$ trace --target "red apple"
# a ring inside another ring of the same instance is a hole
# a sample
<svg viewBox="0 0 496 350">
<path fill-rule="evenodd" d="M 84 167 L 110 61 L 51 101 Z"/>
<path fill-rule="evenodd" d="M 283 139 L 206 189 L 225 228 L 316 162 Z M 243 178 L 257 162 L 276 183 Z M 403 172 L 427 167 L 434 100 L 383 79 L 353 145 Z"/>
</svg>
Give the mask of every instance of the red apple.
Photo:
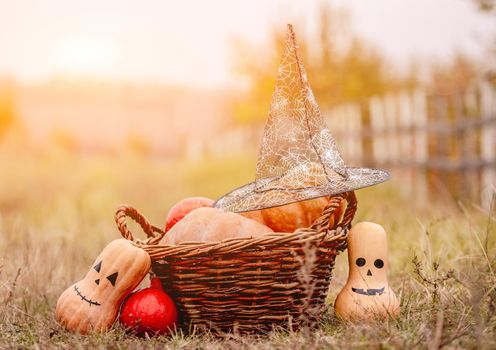
<svg viewBox="0 0 496 350">
<path fill-rule="evenodd" d="M 182 200 L 172 207 L 168 213 L 166 222 L 165 233 L 169 230 L 179 221 L 190 212 L 195 209 L 203 207 L 213 207 L 214 201 L 208 198 L 202 197 L 191 197 Z"/>
<path fill-rule="evenodd" d="M 125 300 L 121 308 L 120 321 L 124 326 L 134 331 L 139 335 L 150 334 L 159 334 L 163 335 L 171 333 L 175 329 L 178 319 L 178 311 L 172 299 L 164 292 L 159 277 L 152 278 L 150 287 L 133 293 L 129 298 Z"/>
</svg>

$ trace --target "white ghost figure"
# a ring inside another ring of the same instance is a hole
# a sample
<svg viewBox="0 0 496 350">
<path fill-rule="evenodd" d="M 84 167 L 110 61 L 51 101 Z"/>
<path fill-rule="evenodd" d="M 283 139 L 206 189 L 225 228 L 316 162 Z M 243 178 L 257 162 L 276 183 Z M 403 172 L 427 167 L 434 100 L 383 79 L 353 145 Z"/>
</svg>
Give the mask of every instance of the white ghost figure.
<svg viewBox="0 0 496 350">
<path fill-rule="evenodd" d="M 362 222 L 353 226 L 348 235 L 348 250 L 349 272 L 347 283 L 337 297 L 334 305 L 336 314 L 343 319 L 351 321 L 382 319 L 398 316 L 399 311 L 399 303 L 395 294 L 388 284 L 387 271 L 389 266 L 386 233 L 383 227 L 377 224 L 369 222 Z"/>
</svg>

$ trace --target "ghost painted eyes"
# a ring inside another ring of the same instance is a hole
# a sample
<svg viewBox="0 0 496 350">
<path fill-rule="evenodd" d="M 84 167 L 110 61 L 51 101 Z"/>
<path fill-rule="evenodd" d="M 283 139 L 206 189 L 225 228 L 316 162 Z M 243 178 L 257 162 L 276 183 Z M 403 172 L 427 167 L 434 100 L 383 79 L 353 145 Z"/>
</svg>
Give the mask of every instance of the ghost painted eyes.
<svg viewBox="0 0 496 350">
<path fill-rule="evenodd" d="M 108 281 L 109 281 L 114 287 L 118 276 L 118 272 L 116 272 L 106 277 Z M 102 261 L 99 261 L 94 267 L 95 270 L 99 273 L 101 269 L 102 265 Z M 94 281 L 98 286 L 100 283 L 100 279 L 98 279 Z"/>
<path fill-rule="evenodd" d="M 364 266 L 366 264 L 366 260 L 363 258 L 358 258 L 356 261 L 356 265 L 360 267 Z"/>
<path fill-rule="evenodd" d="M 383 260 L 381 259 L 376 259 L 374 262 L 374 266 L 379 269 L 383 268 L 384 264 Z M 360 267 L 364 266 L 366 263 L 366 259 L 362 258 L 358 258 L 356 261 L 356 265 Z"/>
<path fill-rule="evenodd" d="M 374 266 L 379 269 L 383 267 L 384 265 L 384 263 L 382 259 L 376 259 L 374 262 Z"/>
</svg>

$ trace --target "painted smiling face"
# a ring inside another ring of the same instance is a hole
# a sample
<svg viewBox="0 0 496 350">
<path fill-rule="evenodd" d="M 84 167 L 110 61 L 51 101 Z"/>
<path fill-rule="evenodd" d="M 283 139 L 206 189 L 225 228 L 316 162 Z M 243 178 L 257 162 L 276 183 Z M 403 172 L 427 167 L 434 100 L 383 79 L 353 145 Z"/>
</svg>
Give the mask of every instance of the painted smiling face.
<svg viewBox="0 0 496 350">
<path fill-rule="evenodd" d="M 83 334 L 92 331 L 102 331 L 110 328 L 115 320 L 121 302 L 141 281 L 146 276 L 151 264 L 149 255 L 143 250 L 131 244 L 131 242 L 124 239 L 119 239 L 111 242 L 102 252 L 95 261 L 83 280 L 76 283 L 67 289 L 59 298 L 56 309 L 56 319 L 69 330 Z"/>
<path fill-rule="evenodd" d="M 399 309 L 399 303 L 387 280 L 388 260 L 386 231 L 378 224 L 367 222 L 363 222 L 355 225 L 350 231 L 348 238 L 348 249 L 349 275 L 347 283 L 336 299 L 335 306 L 336 315 L 348 320 L 357 320 L 383 318 L 389 316 L 397 316 Z"/>
</svg>

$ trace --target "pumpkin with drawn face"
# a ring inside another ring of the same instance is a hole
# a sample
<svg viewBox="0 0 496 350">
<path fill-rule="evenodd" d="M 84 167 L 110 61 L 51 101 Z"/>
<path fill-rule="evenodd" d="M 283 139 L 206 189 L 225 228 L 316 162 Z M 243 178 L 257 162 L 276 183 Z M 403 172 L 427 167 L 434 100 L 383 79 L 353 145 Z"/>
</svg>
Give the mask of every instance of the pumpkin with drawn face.
<svg viewBox="0 0 496 350">
<path fill-rule="evenodd" d="M 143 250 L 133 245 L 130 241 L 123 239 L 117 239 L 108 244 L 97 258 L 84 279 L 71 286 L 59 297 L 56 308 L 56 318 L 67 330 L 84 334 L 93 331 L 103 331 L 111 327 L 115 320 L 122 300 L 140 283 L 147 274 L 150 268 L 151 262 L 149 255 Z"/>
<path fill-rule="evenodd" d="M 336 298 L 335 307 L 336 314 L 342 318 L 349 321 L 383 319 L 389 316 L 394 317 L 399 313 L 399 303 L 394 292 L 389 286 L 387 278 L 388 265 L 386 232 L 380 225 L 369 222 L 361 222 L 351 229 L 348 236 L 348 246 L 349 276 L 346 285 Z"/>
</svg>

